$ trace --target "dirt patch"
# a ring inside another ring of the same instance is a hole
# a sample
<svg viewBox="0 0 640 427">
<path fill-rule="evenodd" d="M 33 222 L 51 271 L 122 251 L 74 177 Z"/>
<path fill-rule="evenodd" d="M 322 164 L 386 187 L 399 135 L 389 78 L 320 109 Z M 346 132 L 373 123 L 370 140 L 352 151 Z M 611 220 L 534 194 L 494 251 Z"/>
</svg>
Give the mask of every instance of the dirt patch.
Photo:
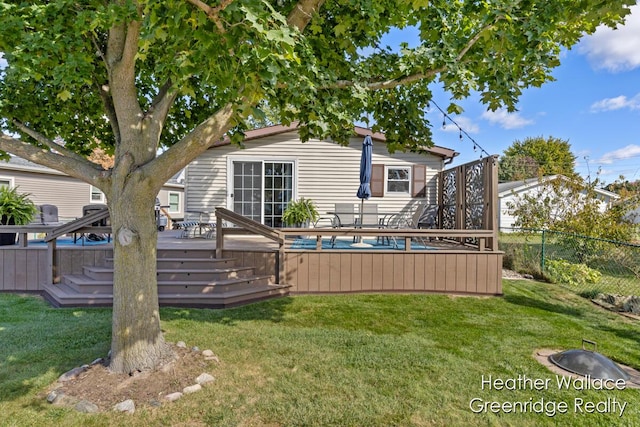
<svg viewBox="0 0 640 427">
<path fill-rule="evenodd" d="M 64 397 L 55 401 L 56 404 L 73 405 L 80 401 L 88 401 L 97 406 L 100 411 L 111 410 L 116 404 L 131 399 L 137 407 L 145 405 L 158 406 L 168 402 L 165 397 L 171 393 L 180 392 L 186 387 L 195 385 L 197 377 L 204 373 L 213 374 L 218 360 L 206 360 L 201 351 L 174 346 L 176 359 L 155 370 L 132 375 L 122 374 L 116 374 L 108 370 L 105 362 L 93 364 L 73 379 L 63 382 L 57 382 L 50 387 L 45 398 L 51 398 L 52 394 Z"/>
</svg>

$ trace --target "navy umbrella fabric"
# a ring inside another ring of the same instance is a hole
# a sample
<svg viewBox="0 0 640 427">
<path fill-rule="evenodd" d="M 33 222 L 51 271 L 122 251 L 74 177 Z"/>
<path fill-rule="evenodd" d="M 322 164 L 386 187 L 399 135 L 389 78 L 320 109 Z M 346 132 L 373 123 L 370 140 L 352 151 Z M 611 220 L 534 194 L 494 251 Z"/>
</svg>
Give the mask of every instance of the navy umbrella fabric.
<svg viewBox="0 0 640 427">
<path fill-rule="evenodd" d="M 357 197 L 363 200 L 369 199 L 371 196 L 371 189 L 370 185 L 372 170 L 372 155 L 373 143 L 371 137 L 367 135 L 363 142 L 360 166 L 360 185 L 357 192 Z"/>
<path fill-rule="evenodd" d="M 363 214 L 364 200 L 371 198 L 371 189 L 370 185 L 372 172 L 372 157 L 373 143 L 371 138 L 368 134 L 363 141 L 360 166 L 360 185 L 357 192 L 357 197 L 361 199 L 360 214 L 360 224 L 362 224 L 363 218 Z M 361 241 L 359 238 L 359 244 L 364 245 Z"/>
</svg>

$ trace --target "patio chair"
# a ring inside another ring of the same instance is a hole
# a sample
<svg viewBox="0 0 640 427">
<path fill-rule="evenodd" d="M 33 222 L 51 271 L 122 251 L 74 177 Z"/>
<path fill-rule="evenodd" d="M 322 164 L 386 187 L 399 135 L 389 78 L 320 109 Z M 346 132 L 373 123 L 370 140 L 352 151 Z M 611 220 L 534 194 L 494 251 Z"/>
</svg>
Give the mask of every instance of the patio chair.
<svg viewBox="0 0 640 427">
<path fill-rule="evenodd" d="M 46 225 L 61 225 L 58 215 L 58 207 L 54 205 L 47 204 L 37 205 L 37 211 L 35 219 L 31 222 Z"/>
<path fill-rule="evenodd" d="M 354 203 L 335 203 L 335 208 L 333 212 L 334 218 L 334 227 L 340 228 L 343 227 L 353 227 L 356 225 Z"/>
<path fill-rule="evenodd" d="M 335 203 L 335 207 L 332 213 L 334 215 L 333 222 L 333 228 L 350 227 L 356 227 L 356 221 L 354 205 L 353 203 Z M 332 236 L 330 241 L 333 248 L 335 246 L 336 236 Z"/>
</svg>

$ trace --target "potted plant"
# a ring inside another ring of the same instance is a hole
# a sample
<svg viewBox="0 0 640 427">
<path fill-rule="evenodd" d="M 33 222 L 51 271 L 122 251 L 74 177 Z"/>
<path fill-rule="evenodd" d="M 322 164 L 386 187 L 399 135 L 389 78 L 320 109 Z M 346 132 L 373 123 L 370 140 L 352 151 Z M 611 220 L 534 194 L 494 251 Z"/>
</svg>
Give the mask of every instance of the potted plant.
<svg viewBox="0 0 640 427">
<path fill-rule="evenodd" d="M 309 199 L 300 198 L 298 201 L 290 201 L 282 216 L 282 221 L 287 225 L 297 227 L 309 227 L 309 223 L 314 223 L 318 220 L 319 216 L 317 209 L 313 201 Z"/>
<path fill-rule="evenodd" d="M 0 186 L 0 225 L 25 225 L 31 222 L 37 212 L 35 204 L 28 198 L 29 193 L 18 193 L 18 187 L 10 188 L 7 186 Z M 0 233 L 0 245 L 11 245 L 15 244 L 17 233 Z"/>
</svg>

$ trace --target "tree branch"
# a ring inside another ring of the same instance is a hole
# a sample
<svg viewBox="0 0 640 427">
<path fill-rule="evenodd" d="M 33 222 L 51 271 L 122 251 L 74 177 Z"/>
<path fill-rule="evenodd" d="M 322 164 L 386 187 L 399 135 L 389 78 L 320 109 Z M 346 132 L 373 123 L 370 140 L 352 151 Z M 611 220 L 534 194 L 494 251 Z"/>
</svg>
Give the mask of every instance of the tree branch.
<svg viewBox="0 0 640 427">
<path fill-rule="evenodd" d="M 140 123 L 142 116 L 142 110 L 137 97 L 135 66 L 141 24 L 138 19 L 127 23 L 113 26 L 109 31 L 106 56 L 109 75 L 109 85 L 108 90 L 111 95 L 114 111 L 116 115 L 121 138 L 125 137 L 124 133 L 132 134 L 139 131 Z"/>
<path fill-rule="evenodd" d="M 74 152 L 69 150 L 63 146 L 50 139 L 46 137 L 42 134 L 28 127 L 18 120 L 15 119 L 11 122 L 23 132 L 31 137 L 41 144 L 46 146 L 53 150 L 57 151 L 63 155 L 76 160 L 81 161 L 87 161 L 86 159 Z"/>
<path fill-rule="evenodd" d="M 375 82 L 371 82 L 365 85 L 366 89 L 371 90 L 390 89 L 402 85 L 407 84 L 427 78 L 430 78 L 447 70 L 447 66 L 441 66 L 443 67 L 436 68 L 425 73 L 417 73 L 383 81 Z M 495 27 L 496 22 L 504 18 L 498 17 L 495 23 L 487 25 L 479 30 L 467 43 L 455 58 L 454 62 L 461 62 L 470 49 L 477 43 L 483 33 Z M 338 80 L 335 85 L 324 88 L 344 88 L 354 86 L 354 82 L 346 80 Z"/>
<path fill-rule="evenodd" d="M 219 16 L 219 12 L 223 10 L 235 0 L 222 0 L 218 6 L 212 7 L 208 5 L 202 1 L 198 0 L 185 0 L 189 3 L 193 5 L 197 8 L 204 12 L 211 21 L 213 21 L 221 34 L 225 33 L 226 31 L 224 28 L 222 21 Z"/>
<path fill-rule="evenodd" d="M 142 166 L 139 170 L 144 174 L 158 178 L 159 182 L 164 183 L 170 179 L 176 172 L 185 167 L 198 156 L 204 152 L 215 143 L 221 140 L 225 134 L 232 126 L 230 123 L 235 110 L 233 104 L 227 104 L 199 125 L 191 132 L 182 139 L 159 156 L 153 161 Z"/>
<path fill-rule="evenodd" d="M 4 133 L 0 133 L 0 150 L 10 152 L 23 158 L 59 171 L 89 183 L 99 188 L 105 188 L 105 182 L 110 176 L 110 172 L 99 167 L 95 164 L 83 158 L 70 157 L 41 148 L 12 137 Z"/>
<path fill-rule="evenodd" d="M 294 7 L 287 17 L 287 21 L 289 25 L 297 28 L 302 33 L 312 18 L 314 13 L 318 12 L 322 5 L 324 4 L 325 0 L 300 0 Z"/>
</svg>

